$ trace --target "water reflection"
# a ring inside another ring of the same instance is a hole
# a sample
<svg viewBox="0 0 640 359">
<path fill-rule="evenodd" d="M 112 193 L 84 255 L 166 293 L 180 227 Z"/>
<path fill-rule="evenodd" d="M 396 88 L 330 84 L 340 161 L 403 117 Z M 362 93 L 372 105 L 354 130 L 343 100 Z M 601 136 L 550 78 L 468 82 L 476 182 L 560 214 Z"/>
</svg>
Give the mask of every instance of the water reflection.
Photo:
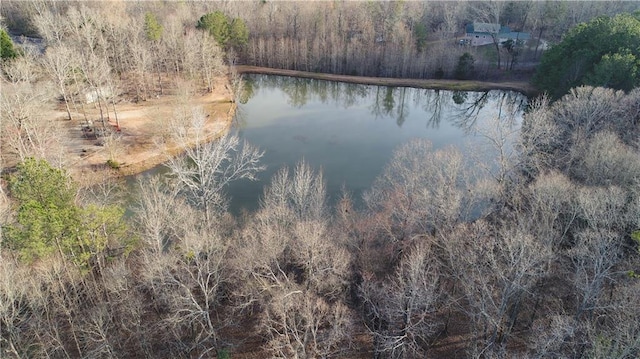
<svg viewBox="0 0 640 359">
<path fill-rule="evenodd" d="M 486 141 L 480 129 L 497 118 L 503 123 L 517 129 L 527 99 L 519 93 L 499 91 L 479 92 L 459 92 L 398 87 L 374 86 L 278 76 L 250 75 L 246 77 L 249 90 L 246 104 L 239 105 L 240 125 L 236 128 L 242 138 L 266 151 L 263 161 L 268 170 L 260 174 L 260 182 L 245 182 L 233 184 L 227 193 L 232 197 L 231 210 L 238 213 L 242 207 L 251 210 L 256 208 L 263 187 L 278 169 L 285 165 L 291 167 L 304 158 L 312 167 L 323 169 L 329 195 L 335 200 L 344 186 L 356 201 L 362 192 L 370 187 L 375 177 L 379 175 L 397 146 L 413 138 L 426 138 L 432 142 L 435 149 L 453 145 L 463 148 L 471 148 L 474 155 L 482 151 L 482 141 Z"/>
<path fill-rule="evenodd" d="M 286 97 L 287 104 L 294 108 L 301 109 L 310 102 L 318 102 L 322 104 L 336 106 L 346 109 L 363 105 L 369 109 L 371 116 L 377 119 L 384 118 L 393 119 L 398 127 L 402 127 L 410 115 L 411 109 L 420 108 L 424 113 L 426 127 L 435 129 L 439 128 L 442 121 L 448 121 L 468 133 L 475 125 L 479 115 L 488 103 L 498 103 L 500 116 L 516 116 L 522 112 L 527 102 L 524 96 L 516 92 L 498 91 L 478 92 L 452 91 L 385 86 L 375 86 L 282 76 L 260 75 L 246 75 L 245 80 L 245 97 L 241 103 L 245 104 L 254 96 L 261 92 L 277 90 L 282 92 Z"/>
</svg>

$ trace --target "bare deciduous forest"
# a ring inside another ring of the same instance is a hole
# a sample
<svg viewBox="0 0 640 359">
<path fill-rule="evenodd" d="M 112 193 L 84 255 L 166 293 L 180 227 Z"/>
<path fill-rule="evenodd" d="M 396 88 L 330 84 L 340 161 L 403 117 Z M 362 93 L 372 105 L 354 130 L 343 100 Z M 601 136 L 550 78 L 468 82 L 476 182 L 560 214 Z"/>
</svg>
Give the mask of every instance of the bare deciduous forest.
<svg viewBox="0 0 640 359">
<path fill-rule="evenodd" d="M 457 45 L 465 24 L 474 21 L 502 23 L 554 43 L 570 28 L 595 16 L 635 10 L 633 2 L 206 2 L 55 2 L 34 0 L 2 2 L 2 29 L 32 38 L 16 57 L 2 60 L 0 226 L 0 357 L 15 358 L 265 358 L 507 358 L 636 358 L 640 352 L 640 88 L 626 92 L 597 87 L 578 86 L 554 103 L 544 95 L 531 100 L 512 151 L 507 148 L 505 126 L 499 120 L 483 135 L 501 156 L 492 163 L 469 168 L 456 148 L 435 149 L 424 139 L 403 144 L 365 195 L 360 209 L 346 192 L 335 207 L 329 206 L 322 173 L 302 161 L 293 168 L 282 168 L 265 187 L 258 211 L 240 216 L 230 215 L 223 189 L 231 180 L 256 178 L 263 152 L 231 134 L 211 143 L 200 137 L 207 116 L 201 109 L 185 107 L 180 98 L 214 90 L 216 79 L 226 78 L 237 99 L 242 95 L 241 79 L 226 65 L 243 64 L 340 74 L 415 78 L 454 77 L 459 58 L 468 51 L 477 59 L 475 77 L 507 76 L 537 61 L 543 50 L 535 45 L 517 56 L 501 47 L 470 48 Z M 104 145 L 113 149 L 112 166 L 117 159 L 117 111 L 124 101 L 141 102 L 164 95 L 177 98 L 174 116 L 158 119 L 158 127 L 173 125 L 173 141 L 196 140 L 196 145 L 168 162 L 169 176 L 140 177 L 132 194 L 115 180 L 89 186 L 71 179 L 59 145 L 68 138 L 61 124 L 45 116 L 53 106 L 69 121 L 88 121 L 89 107 L 101 115 Z"/>
</svg>

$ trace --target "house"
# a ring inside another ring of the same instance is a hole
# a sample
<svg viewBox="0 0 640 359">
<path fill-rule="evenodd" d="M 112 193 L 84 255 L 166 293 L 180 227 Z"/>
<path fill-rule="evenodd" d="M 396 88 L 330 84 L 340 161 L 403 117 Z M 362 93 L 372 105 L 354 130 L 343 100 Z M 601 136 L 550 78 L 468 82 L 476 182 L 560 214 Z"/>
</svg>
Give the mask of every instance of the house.
<svg viewBox="0 0 640 359">
<path fill-rule="evenodd" d="M 473 46 L 480 46 L 494 43 L 494 36 L 498 41 L 499 43 L 503 43 L 510 39 L 516 41 L 520 41 L 525 42 L 530 39 L 530 34 L 522 32 L 514 32 L 507 26 L 502 26 L 497 24 L 474 22 L 466 25 L 465 32 L 464 42 Z"/>
</svg>

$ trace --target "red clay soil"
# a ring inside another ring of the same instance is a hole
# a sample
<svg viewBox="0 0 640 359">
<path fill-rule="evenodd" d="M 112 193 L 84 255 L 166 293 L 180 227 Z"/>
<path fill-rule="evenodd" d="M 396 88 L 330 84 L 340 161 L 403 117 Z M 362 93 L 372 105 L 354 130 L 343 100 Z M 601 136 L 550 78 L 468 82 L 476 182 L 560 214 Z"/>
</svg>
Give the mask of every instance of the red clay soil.
<svg viewBox="0 0 640 359">
<path fill-rule="evenodd" d="M 82 132 L 83 121 L 79 115 L 78 120 L 68 121 L 70 139 L 66 143 L 69 163 L 68 170 L 77 181 L 86 184 L 98 183 L 110 177 L 120 177 L 139 173 L 163 163 L 171 156 L 179 154 L 183 149 L 171 140 L 169 124 L 178 105 L 190 108 L 201 107 L 207 115 L 207 121 L 205 125 L 206 137 L 212 139 L 224 134 L 230 127 L 235 109 L 229 87 L 227 77 L 219 78 L 214 89 L 211 93 L 193 95 L 185 102 L 174 95 L 167 95 L 137 103 L 122 103 L 118 105 L 118 119 L 121 127 L 118 132 L 117 153 L 113 156 L 120 166 L 116 171 L 106 165 L 110 155 L 107 146 L 102 145 L 98 139 L 87 139 Z M 115 125 L 112 118 L 108 124 Z"/>
</svg>

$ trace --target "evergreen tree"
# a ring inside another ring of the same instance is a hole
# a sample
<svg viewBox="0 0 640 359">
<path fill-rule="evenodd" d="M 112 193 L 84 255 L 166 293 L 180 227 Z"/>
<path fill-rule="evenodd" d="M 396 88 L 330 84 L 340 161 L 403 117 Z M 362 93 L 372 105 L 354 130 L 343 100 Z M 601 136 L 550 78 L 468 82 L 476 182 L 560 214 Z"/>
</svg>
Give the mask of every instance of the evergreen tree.
<svg viewBox="0 0 640 359">
<path fill-rule="evenodd" d="M 474 71 L 474 65 L 475 59 L 470 53 L 466 52 L 459 58 L 458 64 L 456 66 L 454 75 L 456 79 L 461 80 L 469 79 Z"/>
<path fill-rule="evenodd" d="M 571 88 L 587 84 L 597 86 L 603 86 L 627 91 L 636 86 L 640 83 L 640 11 L 633 14 L 621 14 L 614 17 L 601 16 L 587 23 L 583 23 L 570 30 L 562 42 L 553 47 L 543 55 L 541 62 L 533 79 L 533 83 L 556 99 L 567 93 Z"/>
<path fill-rule="evenodd" d="M 244 47 L 248 42 L 249 35 L 249 31 L 245 23 L 242 19 L 238 18 L 234 18 L 231 22 L 230 27 L 230 45 L 237 49 Z"/>
<path fill-rule="evenodd" d="M 75 204 L 77 192 L 76 187 L 64 171 L 50 166 L 46 161 L 29 158 L 17 165 L 17 171 L 9 179 L 10 194 L 16 200 L 17 216 L 15 223 L 5 226 L 6 240 L 3 245 L 16 251 L 21 260 L 28 262 L 45 257 L 57 252 L 82 268 L 87 269 L 91 266 L 91 260 L 97 258 L 106 249 L 108 242 L 119 242 L 126 237 L 127 228 L 122 219 L 124 211 L 115 205 L 102 207 L 90 206 L 83 208 Z"/>
<path fill-rule="evenodd" d="M 10 37 L 6 31 L 0 28 L 0 59 L 3 60 L 14 58 L 19 54 L 16 50 Z"/>
<path fill-rule="evenodd" d="M 199 20 L 196 27 L 202 30 L 208 31 L 218 43 L 221 47 L 225 47 L 230 38 L 230 26 L 228 17 L 221 12 L 217 11 L 202 16 Z"/>
<path fill-rule="evenodd" d="M 146 36 L 148 40 L 154 41 L 158 41 L 162 37 L 163 29 L 162 25 L 158 21 L 155 15 L 151 13 L 146 13 L 145 16 L 145 28 L 144 26 Z"/>
<path fill-rule="evenodd" d="M 231 19 L 220 11 L 216 11 L 202 16 L 199 20 L 196 27 L 199 29 L 209 32 L 221 47 L 228 49 L 233 47 L 237 50 L 243 47 L 248 43 L 249 35 L 249 30 L 244 20 L 237 18 Z"/>
</svg>

